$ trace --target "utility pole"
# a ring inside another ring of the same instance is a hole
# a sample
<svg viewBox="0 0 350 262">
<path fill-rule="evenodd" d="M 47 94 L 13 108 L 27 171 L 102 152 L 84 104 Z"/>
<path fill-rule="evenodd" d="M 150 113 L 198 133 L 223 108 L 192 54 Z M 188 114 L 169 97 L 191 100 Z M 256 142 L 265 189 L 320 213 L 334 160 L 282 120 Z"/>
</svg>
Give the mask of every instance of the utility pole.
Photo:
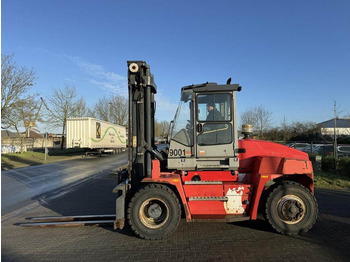
<svg viewBox="0 0 350 262">
<path fill-rule="evenodd" d="M 336 132 L 337 126 L 337 116 L 336 101 L 334 101 L 334 153 L 333 151 L 334 159 L 334 167 L 336 170 L 336 165 L 338 157 L 337 156 L 337 136 Z"/>
<path fill-rule="evenodd" d="M 45 136 L 45 141 L 44 139 L 45 143 L 45 163 L 47 160 L 47 155 L 48 151 L 47 146 L 47 138 L 48 134 L 46 131 Z"/>
</svg>

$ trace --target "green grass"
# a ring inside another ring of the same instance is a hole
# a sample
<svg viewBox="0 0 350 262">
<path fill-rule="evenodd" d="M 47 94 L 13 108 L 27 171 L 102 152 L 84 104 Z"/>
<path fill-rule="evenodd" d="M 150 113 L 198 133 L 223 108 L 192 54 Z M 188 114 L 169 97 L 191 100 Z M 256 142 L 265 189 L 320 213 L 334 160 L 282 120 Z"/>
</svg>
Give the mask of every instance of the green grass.
<svg viewBox="0 0 350 262">
<path fill-rule="evenodd" d="M 315 186 L 316 188 L 337 189 L 349 189 L 350 187 L 350 170 L 348 175 L 341 175 L 334 172 L 324 171 L 315 171 L 314 182 L 315 180 Z"/>
<path fill-rule="evenodd" d="M 33 152 L 31 151 L 27 152 L 19 153 L 1 154 L 1 170 L 6 170 L 28 166 L 38 165 L 48 163 L 67 160 L 72 159 L 79 157 L 84 153 L 81 149 L 79 150 L 51 150 L 47 156 L 47 160 L 45 163 L 45 154 L 41 152 Z"/>
</svg>

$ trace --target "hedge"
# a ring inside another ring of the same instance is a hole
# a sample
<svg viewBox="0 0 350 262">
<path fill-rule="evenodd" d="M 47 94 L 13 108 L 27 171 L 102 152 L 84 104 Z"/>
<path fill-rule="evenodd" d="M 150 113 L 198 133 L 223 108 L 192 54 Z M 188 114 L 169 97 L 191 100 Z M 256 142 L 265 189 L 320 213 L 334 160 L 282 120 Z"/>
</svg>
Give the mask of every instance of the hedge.
<svg viewBox="0 0 350 262">
<path fill-rule="evenodd" d="M 322 169 L 326 171 L 331 171 L 337 171 L 337 173 L 350 176 L 350 157 L 340 157 L 337 162 L 336 167 L 336 169 L 334 170 L 334 160 L 333 156 L 327 156 L 322 158 Z"/>
</svg>

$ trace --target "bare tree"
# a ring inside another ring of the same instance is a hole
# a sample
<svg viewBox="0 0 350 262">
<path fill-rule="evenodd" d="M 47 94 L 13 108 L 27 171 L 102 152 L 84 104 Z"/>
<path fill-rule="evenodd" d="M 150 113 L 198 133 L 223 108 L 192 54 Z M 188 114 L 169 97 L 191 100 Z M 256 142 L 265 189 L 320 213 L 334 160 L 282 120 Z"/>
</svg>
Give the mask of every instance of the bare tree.
<svg viewBox="0 0 350 262">
<path fill-rule="evenodd" d="M 128 101 L 126 98 L 119 96 L 112 96 L 110 99 L 111 103 L 110 110 L 110 115 L 113 122 L 120 125 L 126 125 L 127 121 L 128 113 Z"/>
<path fill-rule="evenodd" d="M 31 128 L 36 127 L 38 122 L 43 122 L 43 120 L 41 112 L 42 104 L 43 104 L 41 98 L 40 100 L 37 94 L 35 95 L 30 95 L 25 99 L 25 103 L 23 105 L 20 109 L 20 114 L 23 121 L 23 125 L 25 129 L 25 131 L 29 133 L 31 129 Z"/>
<path fill-rule="evenodd" d="M 127 123 L 128 111 L 128 102 L 126 98 L 119 96 L 113 96 L 108 98 L 106 97 L 101 98 L 94 107 L 94 116 L 108 122 L 120 125 L 126 125 Z"/>
<path fill-rule="evenodd" d="M 245 111 L 241 114 L 241 125 L 254 125 L 252 126 L 256 128 L 257 126 L 257 116 L 254 108 L 251 108 Z"/>
<path fill-rule="evenodd" d="M 87 105 L 85 99 L 81 97 L 77 102 L 75 106 L 76 106 L 76 109 L 74 114 L 78 117 L 91 116 L 91 111 L 89 107 Z"/>
<path fill-rule="evenodd" d="M 289 132 L 290 134 L 287 122 L 285 117 L 284 117 L 282 122 L 281 125 L 281 130 L 283 133 L 283 139 L 285 145 L 286 143 L 289 138 Z"/>
<path fill-rule="evenodd" d="M 159 122 L 160 121 L 155 120 L 155 128 L 154 126 L 155 132 L 155 136 L 160 138 L 164 138 L 167 134 L 168 136 L 169 127 L 170 123 L 164 120 Z"/>
<path fill-rule="evenodd" d="M 24 99 L 20 99 L 22 100 L 17 101 L 16 106 L 12 107 L 12 108 L 9 112 L 8 118 L 7 122 L 9 127 L 15 129 L 17 133 L 18 138 L 20 138 L 20 152 L 22 153 L 23 151 L 24 139 L 26 135 L 27 131 L 29 132 L 31 128 L 36 126 L 37 122 L 41 122 L 42 121 L 40 113 L 41 108 L 42 104 L 39 98 L 35 95 L 29 95 Z M 25 127 L 25 133 L 21 134 L 19 130 L 21 127 Z"/>
<path fill-rule="evenodd" d="M 168 121 L 164 121 L 164 120 L 160 122 L 160 126 L 161 136 L 163 137 L 167 135 L 168 135 L 169 129 L 169 123 Z"/>
<path fill-rule="evenodd" d="M 62 127 L 62 132 L 61 149 L 63 149 L 65 132 L 66 124 L 66 118 L 73 117 L 84 116 L 80 114 L 86 113 L 86 105 L 84 100 L 82 97 L 78 97 L 77 95 L 75 86 L 71 84 L 65 84 L 63 88 L 59 89 L 55 89 L 52 96 L 47 97 L 48 104 L 46 104 L 47 114 L 47 121 L 51 126 L 55 128 Z"/>
<path fill-rule="evenodd" d="M 264 131 L 268 129 L 271 125 L 272 117 L 271 119 L 272 114 L 271 112 L 267 110 L 262 106 L 262 105 L 258 107 L 254 107 L 247 110 L 241 115 L 241 124 L 249 124 L 258 129 L 260 138 L 261 137 L 263 137 Z"/>
<path fill-rule="evenodd" d="M 155 119 L 154 126 L 154 132 L 156 137 L 160 137 L 161 135 L 161 127 L 160 122 L 159 122 L 156 120 Z"/>
<path fill-rule="evenodd" d="M 270 111 L 266 110 L 263 106 L 260 106 L 254 109 L 256 110 L 257 122 L 258 126 L 257 126 L 259 129 L 260 136 L 263 137 L 263 132 L 271 126 L 272 117 L 271 119 L 272 114 Z"/>
<path fill-rule="evenodd" d="M 11 110 L 8 110 L 6 114 L 6 124 L 7 128 L 12 128 L 16 130 L 17 136 L 20 140 L 20 150 L 21 154 L 23 152 L 24 136 L 25 135 L 21 134 L 19 129 L 23 126 L 23 121 L 21 113 L 21 108 L 24 107 L 25 101 L 25 99 L 23 99 L 17 101 L 16 105 L 11 107 Z"/>
<path fill-rule="evenodd" d="M 25 67 L 21 67 L 17 66 L 13 59 L 13 55 L 3 55 L 2 53 L 1 58 L 1 105 L 2 125 L 6 128 L 10 127 L 14 123 L 11 119 L 14 114 L 11 110 L 17 110 L 23 103 L 23 99 L 25 94 L 28 90 L 34 83 L 36 79 L 35 73 L 33 69 L 29 69 Z"/>
<path fill-rule="evenodd" d="M 111 103 L 109 99 L 105 97 L 102 98 L 101 97 L 95 105 L 93 111 L 93 117 L 95 117 L 108 122 L 111 122 L 110 115 L 110 109 Z"/>
</svg>

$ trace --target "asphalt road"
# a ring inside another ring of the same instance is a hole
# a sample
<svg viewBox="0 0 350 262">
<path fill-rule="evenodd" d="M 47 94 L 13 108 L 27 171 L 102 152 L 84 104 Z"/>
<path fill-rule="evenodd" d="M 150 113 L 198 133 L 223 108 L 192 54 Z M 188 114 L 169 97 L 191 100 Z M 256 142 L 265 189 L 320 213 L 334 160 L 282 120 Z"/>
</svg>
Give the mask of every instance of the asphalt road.
<svg viewBox="0 0 350 262">
<path fill-rule="evenodd" d="M 289 237 L 275 233 L 263 220 L 241 222 L 237 223 L 187 223 L 183 218 L 175 234 L 167 239 L 160 241 L 147 241 L 136 238 L 129 228 L 115 231 L 112 227 L 34 228 L 18 227 L 18 223 L 26 221 L 25 217 L 62 215 L 113 214 L 115 210 L 115 195 L 111 192 L 117 183 L 115 178 L 107 174 L 93 177 L 87 181 L 71 188 L 66 194 L 44 203 L 39 207 L 7 220 L 2 223 L 2 261 L 129 261 L 265 261 L 349 261 L 350 253 L 350 191 L 315 190 L 319 206 L 319 217 L 314 227 L 304 236 Z"/>
<path fill-rule="evenodd" d="M 2 216 L 19 209 L 25 207 L 38 201 L 49 194 L 73 184 L 81 182 L 89 178 L 112 170 L 127 163 L 126 152 L 118 155 L 102 155 L 102 157 L 86 157 L 73 160 L 58 162 L 50 164 L 26 167 L 2 172 L 1 179 L 2 190 L 1 195 L 1 206 Z"/>
</svg>

